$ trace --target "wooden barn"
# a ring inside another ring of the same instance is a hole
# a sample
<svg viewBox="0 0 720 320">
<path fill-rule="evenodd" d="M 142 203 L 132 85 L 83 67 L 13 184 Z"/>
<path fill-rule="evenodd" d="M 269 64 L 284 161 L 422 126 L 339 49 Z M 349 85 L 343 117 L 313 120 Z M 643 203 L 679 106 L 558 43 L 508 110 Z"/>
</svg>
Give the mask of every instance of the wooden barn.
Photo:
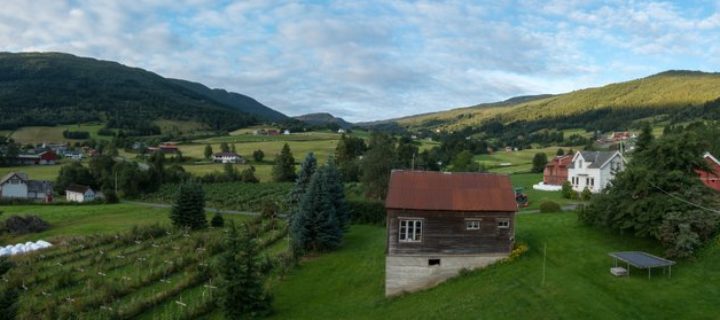
<svg viewBox="0 0 720 320">
<path fill-rule="evenodd" d="M 483 173 L 452 173 L 417 171 L 392 171 L 386 203 L 387 218 L 386 295 L 389 296 L 431 287 L 456 275 L 463 269 L 472 269 L 484 267 L 506 257 L 512 249 L 514 243 L 516 203 L 512 186 L 508 176 L 504 175 Z"/>
<path fill-rule="evenodd" d="M 703 183 L 707 186 L 717 191 L 720 191 L 720 161 L 709 153 L 705 153 L 704 157 L 709 167 L 713 169 L 712 172 L 708 172 L 699 170 L 695 170 Z"/>
<path fill-rule="evenodd" d="M 568 169 L 572 164 L 573 155 L 565 155 L 563 156 L 557 156 L 550 161 L 545 167 L 543 174 L 543 183 L 547 185 L 562 185 L 566 181 L 568 181 Z"/>
</svg>

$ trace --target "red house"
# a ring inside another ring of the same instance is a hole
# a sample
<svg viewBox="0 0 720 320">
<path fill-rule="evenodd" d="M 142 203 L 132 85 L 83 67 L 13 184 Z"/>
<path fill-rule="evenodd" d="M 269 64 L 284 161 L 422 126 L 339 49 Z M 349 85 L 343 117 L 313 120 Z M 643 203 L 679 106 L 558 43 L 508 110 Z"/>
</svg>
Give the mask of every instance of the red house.
<svg viewBox="0 0 720 320">
<path fill-rule="evenodd" d="M 568 168 L 572 163 L 573 155 L 565 155 L 563 156 L 557 156 L 547 164 L 544 170 L 543 182 L 547 185 L 561 185 L 568 180 Z"/>
<path fill-rule="evenodd" d="M 715 190 L 720 191 L 720 161 L 709 153 L 705 153 L 704 158 L 712 170 L 713 168 L 712 172 L 708 172 L 699 170 L 696 170 L 702 182 L 707 186 Z"/>
</svg>

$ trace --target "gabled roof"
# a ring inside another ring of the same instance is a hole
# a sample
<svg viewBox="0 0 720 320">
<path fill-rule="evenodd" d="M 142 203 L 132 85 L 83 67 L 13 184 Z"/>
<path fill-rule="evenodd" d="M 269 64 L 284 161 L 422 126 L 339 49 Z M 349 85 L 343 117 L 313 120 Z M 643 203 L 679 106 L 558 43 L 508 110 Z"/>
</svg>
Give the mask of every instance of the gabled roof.
<svg viewBox="0 0 720 320">
<path fill-rule="evenodd" d="M 240 157 L 241 159 L 241 156 L 235 153 L 231 152 L 220 152 L 213 155 L 216 157 Z"/>
<path fill-rule="evenodd" d="M 393 171 L 390 178 L 388 195 L 385 205 L 387 209 L 431 210 L 444 211 L 478 211 L 511 212 L 518 211 L 514 193 L 509 177 L 505 175 L 484 173 L 449 173 L 425 171 Z"/>
<path fill-rule="evenodd" d="M 28 180 L 27 183 L 28 192 L 43 194 L 53 193 L 52 192 L 53 187 L 51 182 L 42 180 Z"/>
<path fill-rule="evenodd" d="M 604 167 L 607 163 L 617 155 L 623 156 L 617 151 L 578 151 L 578 154 L 587 162 L 591 163 L 587 168 L 600 168 Z M 575 157 L 574 160 L 578 158 Z M 574 162 L 573 167 L 574 169 Z"/>
<path fill-rule="evenodd" d="M 7 174 L 1 179 L 0 180 L 0 185 L 4 184 L 14 176 L 16 176 L 20 179 L 24 181 L 27 181 L 28 179 L 28 175 L 24 173 L 15 172 L 11 172 Z"/>
<path fill-rule="evenodd" d="M 712 161 L 718 165 L 720 165 L 720 161 L 711 154 L 712 153 L 706 152 L 703 156 L 703 158 L 708 160 Z"/>
<path fill-rule="evenodd" d="M 72 184 L 66 187 L 66 192 L 68 191 L 72 192 L 81 193 L 85 194 L 88 190 L 91 191 L 93 190 L 88 186 L 80 185 L 76 184 Z"/>
</svg>

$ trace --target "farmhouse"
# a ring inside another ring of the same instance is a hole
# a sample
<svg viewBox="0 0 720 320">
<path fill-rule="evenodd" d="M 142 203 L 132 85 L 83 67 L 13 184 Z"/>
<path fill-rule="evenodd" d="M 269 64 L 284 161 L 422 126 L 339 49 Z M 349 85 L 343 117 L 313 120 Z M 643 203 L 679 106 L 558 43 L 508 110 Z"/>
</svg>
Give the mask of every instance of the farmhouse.
<svg viewBox="0 0 720 320">
<path fill-rule="evenodd" d="M 708 164 L 713 170 L 709 172 L 699 170 L 695 170 L 703 183 L 707 186 L 720 192 L 720 161 L 709 153 L 705 153 L 704 158 Z"/>
<path fill-rule="evenodd" d="M 66 193 L 66 200 L 69 202 L 76 202 L 80 203 L 93 201 L 96 197 L 96 194 L 94 190 L 88 186 L 85 186 L 73 184 L 68 186 L 65 191 Z"/>
<path fill-rule="evenodd" d="M 225 163 L 242 164 L 246 163 L 246 160 L 241 156 L 233 152 L 221 152 L 219 153 L 215 153 L 213 156 L 213 161 L 217 163 Z"/>
<path fill-rule="evenodd" d="M 573 190 L 580 192 L 587 188 L 594 193 L 598 193 L 608 186 L 614 178 L 616 173 L 624 170 L 626 160 L 619 151 L 610 152 L 608 151 L 579 151 L 572 157 L 572 164 L 568 169 L 568 179 L 571 183 Z"/>
<path fill-rule="evenodd" d="M 543 175 L 543 180 L 544 184 L 549 185 L 561 185 L 568 180 L 568 168 L 572 163 L 573 155 L 565 155 L 563 156 L 557 156 L 548 163 L 545 167 Z"/>
<path fill-rule="evenodd" d="M 54 165 L 58 159 L 57 155 L 54 151 L 50 150 L 46 150 L 38 153 L 32 154 L 21 154 L 17 156 L 16 163 L 24 165 Z"/>
<path fill-rule="evenodd" d="M 48 202 L 52 202 L 52 183 L 48 181 L 36 180 L 29 180 L 27 174 L 12 172 L 4 176 L 0 181 L 0 199 L 7 200 L 15 199 L 41 201 Z"/>
<path fill-rule="evenodd" d="M 513 246 L 515 230 L 515 215 L 517 208 L 513 190 L 508 176 L 483 173 L 449 173 L 418 171 L 392 171 L 386 203 L 387 220 L 386 275 L 386 296 L 428 288 L 456 275 L 463 269 L 472 269 L 484 267 L 508 256 Z"/>
</svg>

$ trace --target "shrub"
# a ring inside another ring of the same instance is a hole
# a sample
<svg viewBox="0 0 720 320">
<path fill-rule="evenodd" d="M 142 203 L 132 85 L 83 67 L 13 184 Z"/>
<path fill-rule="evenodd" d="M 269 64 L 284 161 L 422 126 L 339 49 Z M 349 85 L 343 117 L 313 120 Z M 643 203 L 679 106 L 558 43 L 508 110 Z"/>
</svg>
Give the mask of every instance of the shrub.
<svg viewBox="0 0 720 320">
<path fill-rule="evenodd" d="M 223 227 L 224 225 L 224 219 L 220 213 L 218 212 L 217 211 L 211 220 L 211 226 L 216 227 Z"/>
<path fill-rule="evenodd" d="M 347 202 L 351 217 L 351 222 L 354 224 L 371 224 L 384 225 L 386 221 L 386 213 L 384 203 L 376 201 L 347 201 Z"/>
<path fill-rule="evenodd" d="M 564 181 L 562 185 L 562 191 L 561 191 L 563 198 L 568 199 L 573 199 L 574 192 L 571 185 L 570 181 Z"/>
<path fill-rule="evenodd" d="M 49 229 L 50 225 L 45 221 L 39 217 L 35 215 L 19 216 L 15 215 L 8 218 L 4 223 L 5 230 L 11 233 L 16 234 L 20 234 L 35 233 L 44 231 Z"/>
<path fill-rule="evenodd" d="M 540 204 L 539 209 L 541 213 L 547 213 L 558 212 L 562 211 L 562 210 L 561 206 L 557 203 L 553 201 L 545 201 Z"/>
<path fill-rule="evenodd" d="M 586 187 L 582 192 L 580 195 L 580 199 L 584 201 L 588 201 L 592 198 L 592 194 L 590 190 Z"/>
</svg>

